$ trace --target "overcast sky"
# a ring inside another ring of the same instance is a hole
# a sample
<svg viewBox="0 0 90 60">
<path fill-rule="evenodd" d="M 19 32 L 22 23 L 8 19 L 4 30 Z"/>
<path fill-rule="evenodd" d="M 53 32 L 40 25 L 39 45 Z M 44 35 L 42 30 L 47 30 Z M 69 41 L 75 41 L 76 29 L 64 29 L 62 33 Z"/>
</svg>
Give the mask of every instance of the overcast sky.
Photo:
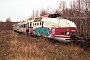
<svg viewBox="0 0 90 60">
<path fill-rule="evenodd" d="M 49 7 L 50 11 L 51 10 L 55 8 L 58 7 L 61 1 L 62 0 L 0 0 L 0 20 L 5 21 L 6 21 L 6 18 L 11 17 L 9 18 L 13 21 L 18 21 L 27 19 L 30 15 L 31 16 L 32 11 L 35 10 L 39 10 L 43 8 L 47 9 L 45 8 Z M 66 1 L 68 3 L 71 1 L 69 0 L 63 0 Z"/>
</svg>

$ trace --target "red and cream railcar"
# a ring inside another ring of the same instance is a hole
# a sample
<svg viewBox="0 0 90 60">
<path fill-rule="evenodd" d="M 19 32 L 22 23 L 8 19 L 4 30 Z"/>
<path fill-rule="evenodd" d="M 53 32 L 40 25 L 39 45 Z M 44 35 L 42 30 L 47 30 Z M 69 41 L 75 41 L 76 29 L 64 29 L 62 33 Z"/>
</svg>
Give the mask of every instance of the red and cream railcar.
<svg viewBox="0 0 90 60">
<path fill-rule="evenodd" d="M 18 30 L 16 31 L 23 32 L 25 33 L 28 27 L 29 31 L 29 32 L 32 36 L 32 34 L 35 35 L 41 36 L 42 35 L 48 38 L 56 39 L 56 40 L 64 42 L 69 42 L 72 40 L 69 38 L 73 37 L 77 36 L 76 35 L 77 28 L 74 22 L 73 22 L 69 20 L 60 18 L 60 14 L 50 14 L 43 16 L 39 18 L 37 18 L 30 20 L 22 22 L 21 22 L 16 25 L 18 28 L 14 28 Z"/>
<path fill-rule="evenodd" d="M 77 28 L 74 22 L 71 21 L 66 19 L 52 18 L 43 18 L 42 21 L 43 21 L 43 25 L 44 27 L 48 27 L 50 30 L 50 35 L 47 37 L 51 38 L 61 41 L 66 42 L 70 42 L 72 40 L 69 38 L 73 37 L 77 36 L 76 35 Z"/>
</svg>

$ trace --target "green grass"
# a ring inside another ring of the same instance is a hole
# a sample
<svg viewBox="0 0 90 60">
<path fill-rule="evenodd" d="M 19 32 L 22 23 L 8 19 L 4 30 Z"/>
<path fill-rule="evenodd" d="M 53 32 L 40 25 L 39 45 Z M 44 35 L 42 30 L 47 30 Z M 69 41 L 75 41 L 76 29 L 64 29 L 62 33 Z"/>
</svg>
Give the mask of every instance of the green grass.
<svg viewBox="0 0 90 60">
<path fill-rule="evenodd" d="M 16 33 L 12 31 L 1 31 L 0 34 L 0 60 L 90 60 L 90 52 L 83 49 L 84 48 L 79 48 L 79 47 L 72 44 L 68 44 L 68 45 L 55 41 L 57 42 L 52 42 L 54 41 L 43 37 L 38 37 L 40 38 L 28 36 L 22 34 L 22 35 Z"/>
</svg>

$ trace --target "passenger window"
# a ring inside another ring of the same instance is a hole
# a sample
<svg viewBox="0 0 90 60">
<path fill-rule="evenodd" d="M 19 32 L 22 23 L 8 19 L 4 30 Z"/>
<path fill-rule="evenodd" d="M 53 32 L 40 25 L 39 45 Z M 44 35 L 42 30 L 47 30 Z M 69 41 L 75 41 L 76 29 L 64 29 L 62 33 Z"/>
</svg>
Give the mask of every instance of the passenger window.
<svg viewBox="0 0 90 60">
<path fill-rule="evenodd" d="M 25 27 L 25 23 L 23 27 L 24 29 Z"/>
<path fill-rule="evenodd" d="M 33 25 L 34 27 L 34 22 Z"/>
<path fill-rule="evenodd" d="M 25 23 L 23 28 L 26 28 L 27 27 L 27 23 L 26 25 Z"/>
<path fill-rule="evenodd" d="M 41 26 L 41 21 L 40 24 Z"/>
<path fill-rule="evenodd" d="M 27 27 L 29 27 L 29 23 L 27 23 Z"/>
<path fill-rule="evenodd" d="M 36 24 L 39 25 L 39 23 Z"/>
<path fill-rule="evenodd" d="M 30 23 L 30 29 L 32 24 L 33 23 Z"/>
<path fill-rule="evenodd" d="M 35 25 L 36 27 L 36 22 Z"/>
<path fill-rule="evenodd" d="M 43 28 L 43 23 L 45 22 L 42 22 L 42 26 Z"/>
</svg>

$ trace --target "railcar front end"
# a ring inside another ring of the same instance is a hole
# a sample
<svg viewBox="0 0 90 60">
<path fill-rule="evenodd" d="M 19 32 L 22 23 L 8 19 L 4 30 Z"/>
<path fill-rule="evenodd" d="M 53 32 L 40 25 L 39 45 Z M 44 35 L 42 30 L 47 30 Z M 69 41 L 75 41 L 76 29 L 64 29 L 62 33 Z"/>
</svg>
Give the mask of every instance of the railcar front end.
<svg viewBox="0 0 90 60">
<path fill-rule="evenodd" d="M 76 28 L 74 27 L 63 27 L 61 28 L 51 28 L 51 36 L 49 36 L 50 38 L 63 42 L 71 42 L 71 38 L 70 40 L 71 36 L 75 37 L 76 35 Z"/>
</svg>

